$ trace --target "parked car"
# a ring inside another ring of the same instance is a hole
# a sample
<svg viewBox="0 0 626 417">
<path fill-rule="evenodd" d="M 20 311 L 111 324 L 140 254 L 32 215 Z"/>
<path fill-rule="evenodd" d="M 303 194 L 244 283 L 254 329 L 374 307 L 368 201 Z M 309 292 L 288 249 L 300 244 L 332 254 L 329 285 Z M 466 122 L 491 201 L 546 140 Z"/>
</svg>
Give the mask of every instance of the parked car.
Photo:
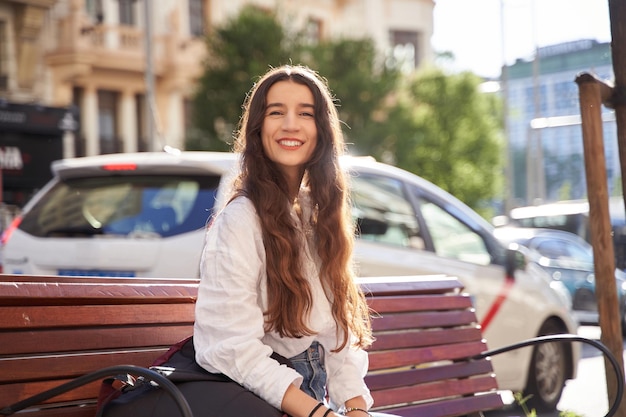
<svg viewBox="0 0 626 417">
<path fill-rule="evenodd" d="M 517 207 L 511 210 L 508 216 L 499 216 L 493 220 L 501 225 L 544 228 L 567 231 L 576 234 L 588 242 L 591 242 L 591 237 L 589 211 L 589 204 L 587 199 L 581 200 L 568 200 L 531 206 Z M 626 270 L 626 214 L 623 196 L 611 196 L 608 201 L 608 205 L 615 256 L 616 267 L 622 270 Z"/>
<path fill-rule="evenodd" d="M 54 177 L 27 205 L 4 237 L 4 272 L 11 274 L 42 274 L 155 277 L 198 277 L 198 268 L 205 227 L 212 213 L 225 203 L 225 193 L 237 163 L 232 153 L 172 152 L 105 155 L 56 161 L 52 166 Z M 508 250 L 494 237 L 492 226 L 468 207 L 438 187 L 411 173 L 364 157 L 346 157 L 342 162 L 350 173 L 354 217 L 360 228 L 354 254 L 360 276 L 444 274 L 458 277 L 472 296 L 483 332 L 491 349 L 536 336 L 560 332 L 575 333 L 578 325 L 571 315 L 567 292 L 552 284 L 548 274 L 532 262 L 527 263 L 521 252 Z M 580 350 L 577 344 L 552 343 L 496 356 L 493 361 L 500 388 L 532 394 L 531 405 L 538 409 L 554 409 L 559 401 L 565 381 L 575 376 Z"/>
<path fill-rule="evenodd" d="M 598 309 L 595 292 L 595 281 L 593 251 L 592 246 L 583 239 L 573 233 L 551 229 L 515 227 L 501 227 L 494 230 L 495 236 L 505 244 L 516 243 L 524 246 L 530 249 L 529 255 L 532 260 L 537 263 L 549 273 L 552 279 L 563 283 L 572 296 L 574 313 L 581 324 L 599 325 Z M 615 269 L 615 275 L 622 330 L 626 335 L 626 273 L 619 269 Z"/>
</svg>

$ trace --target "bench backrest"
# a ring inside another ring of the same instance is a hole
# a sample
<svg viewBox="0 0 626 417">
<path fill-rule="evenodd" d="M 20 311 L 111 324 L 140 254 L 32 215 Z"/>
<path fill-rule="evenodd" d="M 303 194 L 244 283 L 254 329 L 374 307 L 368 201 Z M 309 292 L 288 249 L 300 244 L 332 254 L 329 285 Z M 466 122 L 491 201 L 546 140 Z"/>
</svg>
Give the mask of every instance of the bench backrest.
<svg viewBox="0 0 626 417">
<path fill-rule="evenodd" d="M 0 408 L 100 368 L 122 364 L 147 366 L 170 346 L 192 333 L 197 280 L 181 280 L 39 277 L 0 275 Z M 370 349 L 370 370 L 366 379 L 375 400 L 376 409 L 405 416 L 458 416 L 502 406 L 490 362 L 467 360 L 471 356 L 486 350 L 469 296 L 463 294 L 461 283 L 452 277 L 425 277 L 370 279 L 362 280 L 371 308 L 380 316 L 373 319 L 376 341 Z M 100 383 L 93 383 L 52 399 L 29 415 L 34 417 L 55 416 L 93 417 Z M 489 393 L 478 396 L 474 393 Z"/>
<path fill-rule="evenodd" d="M 197 281 L 166 280 L 116 279 L 5 276 L 0 276 L 0 379 L 0 408 L 61 384 L 89 372 L 113 365 L 129 364 L 147 366 L 171 345 L 192 334 L 195 301 L 197 292 Z M 65 407 L 39 411 L 36 416 L 93 416 L 100 383 L 93 383 L 51 399 L 49 405 L 88 404 L 82 407 Z"/>
<path fill-rule="evenodd" d="M 404 416 L 436 417 L 468 415 L 502 407 L 504 403 L 496 390 L 498 388 L 490 360 L 473 360 L 471 357 L 487 350 L 486 342 L 482 337 L 470 296 L 462 291 L 463 287 L 456 278 L 441 277 L 422 282 L 412 282 L 388 284 L 366 284 L 363 288 L 370 293 L 369 306 L 379 316 L 371 321 L 376 339 L 369 351 L 370 365 L 366 381 L 374 398 L 375 409 Z"/>
</svg>

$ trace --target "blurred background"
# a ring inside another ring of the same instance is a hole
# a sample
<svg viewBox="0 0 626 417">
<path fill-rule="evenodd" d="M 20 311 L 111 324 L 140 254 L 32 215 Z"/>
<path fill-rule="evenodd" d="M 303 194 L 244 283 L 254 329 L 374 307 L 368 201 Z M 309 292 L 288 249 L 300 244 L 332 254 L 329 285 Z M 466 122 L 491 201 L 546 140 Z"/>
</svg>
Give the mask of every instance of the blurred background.
<svg viewBox="0 0 626 417">
<path fill-rule="evenodd" d="M 315 1 L 265 0 L 0 0 L 0 161 L 2 228 L 50 178 L 50 161 L 68 157 L 175 148 L 193 150 L 229 150 L 244 97 L 257 76 L 271 66 L 289 63 L 310 65 L 327 78 L 336 96 L 352 154 L 367 155 L 419 174 L 461 199 L 489 220 L 497 216 L 505 224 L 513 208 L 569 200 L 585 200 L 586 194 L 578 92 L 574 77 L 586 70 L 609 82 L 612 78 L 608 1 L 591 0 L 358 0 Z M 609 191 L 619 197 L 621 182 L 613 111 L 603 108 Z"/>
</svg>

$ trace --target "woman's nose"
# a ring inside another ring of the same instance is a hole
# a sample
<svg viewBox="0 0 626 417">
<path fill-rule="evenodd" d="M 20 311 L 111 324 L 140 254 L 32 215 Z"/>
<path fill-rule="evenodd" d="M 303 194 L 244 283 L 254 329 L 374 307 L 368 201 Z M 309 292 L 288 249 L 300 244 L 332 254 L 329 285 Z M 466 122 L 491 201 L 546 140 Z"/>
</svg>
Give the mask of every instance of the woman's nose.
<svg viewBox="0 0 626 417">
<path fill-rule="evenodd" d="M 288 130 L 294 130 L 298 128 L 298 121 L 297 116 L 296 114 L 288 111 L 283 119 L 283 129 Z"/>
</svg>

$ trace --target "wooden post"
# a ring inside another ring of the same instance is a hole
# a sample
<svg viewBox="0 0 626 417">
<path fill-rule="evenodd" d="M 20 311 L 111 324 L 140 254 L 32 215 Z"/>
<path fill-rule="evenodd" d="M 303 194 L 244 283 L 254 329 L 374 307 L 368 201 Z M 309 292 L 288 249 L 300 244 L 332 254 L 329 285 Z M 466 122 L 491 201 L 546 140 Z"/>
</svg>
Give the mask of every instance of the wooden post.
<svg viewBox="0 0 626 417">
<path fill-rule="evenodd" d="M 603 102 L 607 102 L 612 95 L 612 88 L 588 73 L 583 73 L 576 78 L 579 89 L 583 142 L 589 209 L 591 243 L 593 248 L 597 300 L 601 332 L 601 340 L 613 353 L 623 369 L 623 345 L 621 327 L 621 317 L 619 311 L 615 275 L 615 262 L 609 206 L 609 200 L 601 112 Z M 606 374 L 609 403 L 616 397 L 617 391 L 615 376 L 612 370 Z M 623 402 L 616 416 L 626 417 L 626 403 Z M 605 369 L 611 369 L 608 365 L 605 358 Z"/>
<path fill-rule="evenodd" d="M 611 32 L 611 48 L 613 69 L 615 80 L 611 98 L 610 97 L 611 106 L 615 111 L 618 144 L 622 181 L 623 198 L 626 198 L 626 182 L 625 178 L 626 174 L 626 27 L 624 23 L 626 20 L 626 2 L 622 0 L 609 0 L 609 12 Z M 626 417 L 626 400 L 622 399 L 621 407 L 615 415 L 619 417 Z M 623 361 L 623 346 L 617 350 L 617 340 L 615 340 L 616 346 L 612 351 L 618 359 Z M 626 199 L 624 202 L 626 209 Z M 620 355 L 616 355 L 619 351 Z"/>
</svg>

